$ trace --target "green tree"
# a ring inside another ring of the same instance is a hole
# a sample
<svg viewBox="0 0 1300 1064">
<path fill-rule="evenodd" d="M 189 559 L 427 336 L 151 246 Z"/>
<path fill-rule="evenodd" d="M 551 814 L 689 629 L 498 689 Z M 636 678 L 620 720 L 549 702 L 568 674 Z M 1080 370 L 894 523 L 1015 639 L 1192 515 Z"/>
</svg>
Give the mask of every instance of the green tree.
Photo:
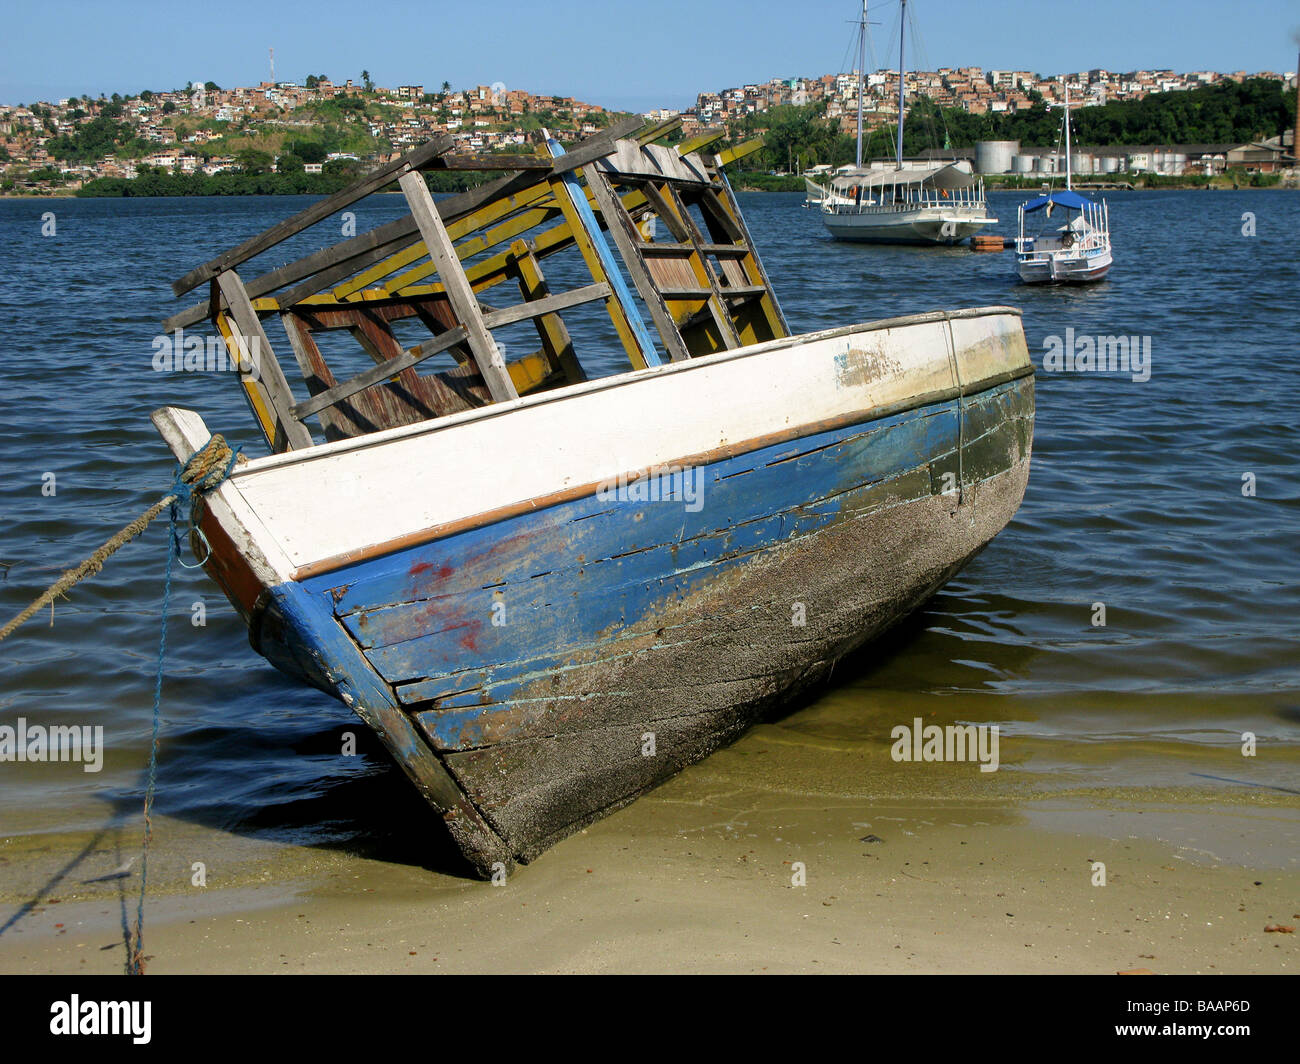
<svg viewBox="0 0 1300 1064">
<path fill-rule="evenodd" d="M 237 152 L 234 158 L 241 171 L 246 175 L 257 175 L 270 174 L 272 167 L 272 157 L 266 152 L 251 148 L 244 148 Z"/>
</svg>

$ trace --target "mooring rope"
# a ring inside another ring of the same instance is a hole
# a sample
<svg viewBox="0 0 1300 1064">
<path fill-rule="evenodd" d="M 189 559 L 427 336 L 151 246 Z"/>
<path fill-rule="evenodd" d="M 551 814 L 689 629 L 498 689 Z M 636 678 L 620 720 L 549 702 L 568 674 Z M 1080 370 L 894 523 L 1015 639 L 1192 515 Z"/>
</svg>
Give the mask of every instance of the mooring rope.
<svg viewBox="0 0 1300 1064">
<path fill-rule="evenodd" d="M 214 436 L 181 467 L 169 493 L 113 536 L 77 567 L 67 571 L 39 597 L 17 616 L 0 629 L 0 642 L 42 609 L 82 580 L 99 572 L 107 558 L 144 531 L 163 510 L 190 496 L 193 491 L 208 492 L 225 480 L 236 461 L 236 452 L 232 452 L 222 436 Z"/>
<path fill-rule="evenodd" d="M 127 967 L 128 974 L 144 974 L 143 943 L 144 905 L 147 887 L 147 863 L 152 834 L 151 814 L 156 788 L 156 774 L 167 627 L 174 560 L 180 555 L 180 545 L 176 535 L 181 503 L 216 489 L 229 475 L 239 458 L 238 449 L 232 450 L 220 434 L 214 436 L 179 468 L 169 493 L 112 537 L 76 568 L 68 570 L 26 609 L 0 630 L 1 641 L 44 607 L 84 578 L 99 572 L 107 558 L 144 531 L 163 510 L 170 507 L 170 514 L 162 613 L 153 700 L 151 744 L 144 804 L 144 831 L 142 843 L 140 889 L 133 940 L 130 945 Z"/>
</svg>

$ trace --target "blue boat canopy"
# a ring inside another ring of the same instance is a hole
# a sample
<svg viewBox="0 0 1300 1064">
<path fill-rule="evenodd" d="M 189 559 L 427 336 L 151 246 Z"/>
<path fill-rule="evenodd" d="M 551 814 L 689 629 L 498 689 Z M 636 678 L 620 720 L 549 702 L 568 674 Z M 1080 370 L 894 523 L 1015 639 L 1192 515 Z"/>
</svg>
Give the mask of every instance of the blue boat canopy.
<svg viewBox="0 0 1300 1064">
<path fill-rule="evenodd" d="M 1081 210 L 1086 206 L 1093 205 L 1091 201 L 1071 190 L 1060 190 L 1045 196 L 1041 196 L 1025 204 L 1024 209 L 1027 213 L 1042 209 L 1051 203 L 1070 209 Z"/>
</svg>

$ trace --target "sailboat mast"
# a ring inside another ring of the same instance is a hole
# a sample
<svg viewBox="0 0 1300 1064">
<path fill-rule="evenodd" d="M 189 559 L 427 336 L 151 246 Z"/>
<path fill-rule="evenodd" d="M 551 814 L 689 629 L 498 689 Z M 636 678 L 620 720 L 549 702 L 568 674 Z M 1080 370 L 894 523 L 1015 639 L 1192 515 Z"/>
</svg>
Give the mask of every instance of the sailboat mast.
<svg viewBox="0 0 1300 1064">
<path fill-rule="evenodd" d="M 1064 108 L 1066 171 L 1066 189 L 1071 190 L 1071 151 L 1070 128 L 1070 113 L 1068 81 L 1066 81 L 1064 87 Z"/>
<path fill-rule="evenodd" d="M 868 0 L 863 0 L 861 21 L 859 31 L 859 52 L 857 94 L 857 135 L 856 166 L 860 169 L 863 163 L 863 101 L 866 43 L 867 7 Z"/>
<path fill-rule="evenodd" d="M 903 154 L 904 104 L 905 59 L 904 54 L 904 46 L 906 30 L 906 10 L 907 0 L 901 0 L 900 21 L 900 50 L 898 104 L 899 109 L 896 154 L 896 167 L 901 170 Z"/>
</svg>

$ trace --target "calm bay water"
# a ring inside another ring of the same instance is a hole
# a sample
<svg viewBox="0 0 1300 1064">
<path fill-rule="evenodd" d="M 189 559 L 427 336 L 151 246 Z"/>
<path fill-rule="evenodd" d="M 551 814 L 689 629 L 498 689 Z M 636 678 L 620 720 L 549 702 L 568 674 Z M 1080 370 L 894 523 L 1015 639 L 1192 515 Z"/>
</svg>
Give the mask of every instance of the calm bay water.
<svg viewBox="0 0 1300 1064">
<path fill-rule="evenodd" d="M 1297 303 L 1300 194 L 1244 191 L 1109 194 L 1117 260 L 1108 282 L 1085 289 L 1029 289 L 1016 284 L 1011 253 L 976 255 L 965 249 L 879 248 L 833 243 L 798 195 L 742 195 L 749 224 L 795 332 L 939 308 L 1005 303 L 1022 308 L 1031 354 L 1041 367 L 1044 337 L 1066 334 L 1150 337 L 1152 377 L 1040 372 L 1033 466 L 1027 499 L 1014 523 L 916 618 L 836 672 L 835 685 L 780 725 L 798 738 L 887 744 L 889 727 L 912 717 L 1001 723 L 1009 769 L 1055 776 L 1062 785 L 1300 788 L 1300 490 L 1297 486 Z M 0 564 L 0 621 L 10 616 L 167 489 L 173 466 L 147 415 L 162 404 L 189 406 L 253 455 L 263 451 L 232 377 L 153 371 L 158 320 L 177 309 L 167 283 L 203 260 L 302 207 L 303 199 L 243 199 L 0 202 Z M 169 630 L 159 811 L 238 834 L 345 843 L 393 828 L 365 811 L 376 803 L 410 811 L 421 803 L 345 707 L 285 679 L 254 654 L 234 613 L 201 572 L 178 571 Z M 57 605 L 0 646 L 0 722 L 103 724 L 108 751 L 103 772 L 88 775 L 77 766 L 0 765 L 0 835 L 92 831 L 114 815 L 135 813 L 147 754 L 166 534 L 160 523 Z M 400 200 L 383 196 L 357 210 L 358 232 L 400 214 Z M 606 325 L 574 327 L 579 352 L 613 341 Z M 1022 194 L 994 194 L 993 205 L 1009 235 Z M 356 730 L 363 757 L 339 758 L 340 731 Z M 1244 760 L 1237 749 L 1243 731 L 1257 734 L 1261 756 Z M 267 267 L 325 242 L 301 236 Z M 55 211 L 57 235 L 40 235 L 44 211 Z M 1255 212 L 1257 236 L 1241 235 L 1245 211 Z M 190 624 L 196 602 L 206 606 L 206 627 Z M 1106 626 L 1092 625 L 1095 603 L 1105 603 Z M 1254 474 L 1256 496 L 1241 493 L 1245 473 Z M 51 472 L 56 494 L 41 494 Z"/>
</svg>

